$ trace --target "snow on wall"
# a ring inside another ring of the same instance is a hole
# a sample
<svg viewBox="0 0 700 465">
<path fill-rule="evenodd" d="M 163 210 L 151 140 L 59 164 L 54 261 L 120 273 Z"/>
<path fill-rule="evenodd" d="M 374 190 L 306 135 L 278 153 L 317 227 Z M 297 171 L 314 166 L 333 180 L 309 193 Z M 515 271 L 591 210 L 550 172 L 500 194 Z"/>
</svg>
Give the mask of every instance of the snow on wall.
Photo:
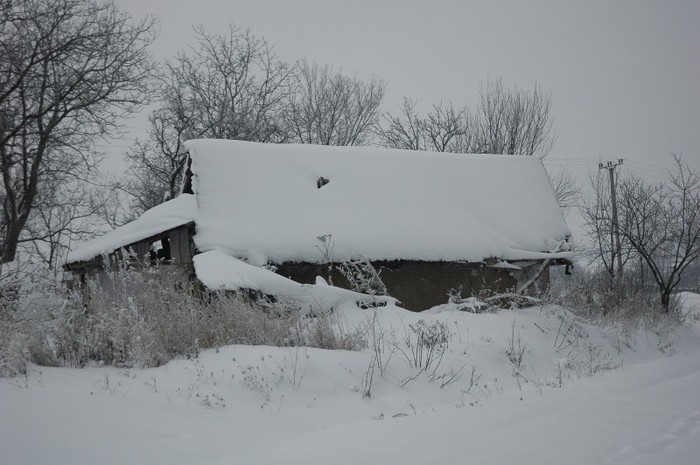
<svg viewBox="0 0 700 465">
<path fill-rule="evenodd" d="M 67 263 L 89 260 L 99 255 L 113 252 L 116 249 L 139 241 L 176 227 L 186 224 L 194 220 L 196 209 L 196 200 L 194 195 L 184 194 L 174 199 L 170 200 L 147 211 L 137 219 L 127 224 L 86 243 L 70 253 L 67 258 Z"/>
<path fill-rule="evenodd" d="M 298 283 L 266 269 L 251 265 L 219 251 L 210 251 L 194 256 L 195 271 L 199 280 L 210 290 L 226 290 L 249 289 L 261 292 L 268 295 L 281 296 L 293 300 L 307 310 L 328 310 L 348 301 L 371 303 L 396 303 L 396 299 L 384 296 L 370 296 L 344 289 L 322 284 L 311 285 Z"/>
<path fill-rule="evenodd" d="M 542 163 L 535 157 L 433 153 L 365 147 L 334 147 L 288 144 L 281 145 L 219 140 L 194 140 L 186 143 L 192 157 L 193 186 L 198 199 L 196 245 L 201 251 L 220 250 L 256 265 L 271 261 L 322 261 L 316 236 L 332 234 L 335 257 L 344 258 L 360 255 L 370 259 L 457 260 L 479 261 L 490 256 L 506 260 L 545 258 L 544 252 L 554 250 L 570 233 L 557 204 Z M 555 256 L 568 256 L 566 251 Z"/>
</svg>

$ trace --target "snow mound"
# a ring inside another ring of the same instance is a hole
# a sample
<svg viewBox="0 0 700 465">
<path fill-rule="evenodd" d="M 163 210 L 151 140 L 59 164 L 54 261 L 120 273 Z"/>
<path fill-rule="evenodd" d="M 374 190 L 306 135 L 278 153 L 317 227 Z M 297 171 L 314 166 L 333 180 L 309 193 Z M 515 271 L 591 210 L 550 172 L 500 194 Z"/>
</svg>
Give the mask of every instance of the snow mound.
<svg viewBox="0 0 700 465">
<path fill-rule="evenodd" d="M 328 310 L 349 301 L 368 306 L 385 305 L 389 303 L 396 303 L 396 299 L 384 296 L 371 296 L 332 286 L 321 280 L 314 285 L 298 283 L 266 269 L 251 265 L 219 251 L 210 251 L 194 256 L 194 262 L 195 270 L 200 281 L 211 290 L 230 290 L 247 289 L 292 300 L 306 310 Z"/>
<path fill-rule="evenodd" d="M 80 465 L 102 463 L 131 464 L 276 464 L 383 463 L 460 465 L 466 463 L 491 464 L 696 464 L 700 441 L 697 387 L 700 382 L 699 336 L 681 330 L 674 340 L 675 356 L 669 358 L 658 349 L 667 342 L 651 331 L 617 345 L 616 339 L 559 308 L 539 308 L 479 314 L 446 310 L 438 314 L 417 314 L 391 306 L 362 312 L 348 305 L 339 310 L 349 328 L 372 324 L 368 337 L 382 338 L 385 344 L 358 351 L 239 345 L 204 351 L 195 359 L 176 359 L 164 366 L 144 370 L 111 367 L 59 368 L 31 366 L 27 377 L 0 382 L 0 445 L 3 464 L 31 465 L 43 463 Z M 436 369 L 420 373 L 404 340 L 413 337 L 421 319 L 430 327 L 440 324 L 450 332 L 449 345 Z M 512 351 L 524 354 L 516 367 Z M 391 352 L 392 343 L 404 350 Z"/>
</svg>

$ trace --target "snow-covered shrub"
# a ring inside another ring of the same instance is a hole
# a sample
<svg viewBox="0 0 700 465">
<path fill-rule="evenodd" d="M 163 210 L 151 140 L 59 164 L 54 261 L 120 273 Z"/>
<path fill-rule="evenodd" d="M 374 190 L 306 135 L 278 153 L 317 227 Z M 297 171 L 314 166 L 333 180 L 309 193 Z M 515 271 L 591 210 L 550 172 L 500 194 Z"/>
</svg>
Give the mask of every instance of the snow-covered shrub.
<svg viewBox="0 0 700 465">
<path fill-rule="evenodd" d="M 321 262 L 325 264 L 327 268 L 327 282 L 331 285 L 333 285 L 332 277 L 334 254 L 334 242 L 331 234 L 326 234 L 324 235 L 320 235 L 316 237 L 318 243 L 316 247 L 321 253 L 322 257 Z"/>
<path fill-rule="evenodd" d="M 24 351 L 25 345 L 23 341 L 23 335 L 12 331 L 11 327 L 3 320 L 0 324 L 0 378 L 5 377 L 11 377 L 21 375 L 26 373 L 26 366 L 27 356 Z"/>
<path fill-rule="evenodd" d="M 334 251 L 335 243 L 331 234 L 316 236 L 318 243 L 316 247 L 322 255 L 321 262 L 325 264 L 327 268 L 328 277 L 327 282 L 331 285 L 333 285 L 332 275 L 335 268 L 348 283 L 349 288 L 357 292 L 372 295 L 388 295 L 387 289 L 380 276 L 380 272 L 375 268 L 367 258 L 361 256 L 357 256 L 352 258 L 339 258 L 335 256 Z"/>
<path fill-rule="evenodd" d="M 24 352 L 26 346 L 24 342 L 25 336 L 19 330 L 19 295 L 20 285 L 15 267 L 11 265 L 0 265 L 0 377 L 14 376 L 26 373 L 26 361 L 27 357 Z"/>
<path fill-rule="evenodd" d="M 652 327 L 660 323 L 661 319 L 671 319 L 678 324 L 682 324 L 682 314 L 677 296 L 672 296 L 668 314 L 664 316 L 657 288 L 643 284 L 639 276 L 630 271 L 625 277 L 621 286 L 611 285 L 610 276 L 604 270 L 588 270 L 579 266 L 572 275 L 566 276 L 554 270 L 552 274 L 552 283 L 545 299 L 546 302 L 564 306 L 576 314 L 589 318 L 593 317 L 611 322 L 618 322 L 630 328 L 639 326 Z"/>
<path fill-rule="evenodd" d="M 0 377 L 5 377 L 18 375 L 26 372 L 26 363 L 22 348 L 21 335 L 17 330 L 17 301 L 16 292 L 12 283 L 4 282 L 0 284 Z"/>
<path fill-rule="evenodd" d="M 494 292 L 485 282 L 483 288 L 478 291 L 476 296 L 467 297 L 467 298 L 462 297 L 463 285 L 450 289 L 447 294 L 448 303 L 458 310 L 474 313 L 480 313 L 490 311 L 496 311 L 500 309 L 514 309 L 542 305 L 542 299 L 522 293 L 517 293 L 514 289 L 504 292 Z"/>
<path fill-rule="evenodd" d="M 379 273 L 369 261 L 369 260 L 363 257 L 358 257 L 348 260 L 344 260 L 337 263 L 337 267 L 339 271 L 348 282 L 352 290 L 370 295 L 388 295 L 387 289 L 381 278 Z"/>
<path fill-rule="evenodd" d="M 96 321 L 90 333 L 97 335 L 99 351 L 91 351 L 90 359 L 96 357 L 105 363 L 133 366 L 158 366 L 177 356 L 195 357 L 201 349 L 232 344 L 244 344 L 289 345 L 294 342 L 289 317 L 273 312 L 239 294 L 229 293 L 212 293 L 202 298 L 187 290 L 176 287 L 166 281 L 161 282 L 156 275 L 145 288 L 129 282 L 134 276 L 130 271 L 123 271 L 124 286 L 118 298 L 99 288 L 91 289 L 91 298 L 87 317 Z"/>
<path fill-rule="evenodd" d="M 417 369 L 416 373 L 402 380 L 401 385 L 404 386 L 424 373 L 428 374 L 430 380 L 439 382 L 442 388 L 456 381 L 462 377 L 462 369 L 456 370 L 452 369 L 441 375 L 436 374 L 444 355 L 448 348 L 451 335 L 447 325 L 439 320 L 429 324 L 422 319 L 408 326 L 413 334 L 406 333 L 404 344 L 405 348 L 397 344 L 396 349 L 403 354 L 411 367 Z"/>
<path fill-rule="evenodd" d="M 208 293 L 204 297 L 180 286 L 176 286 L 155 269 L 149 270 L 120 269 L 110 273 L 111 287 L 107 289 L 94 282 L 88 282 L 84 289 L 72 292 L 53 280 L 25 284 L 20 291 L 0 293 L 0 376 L 14 376 L 25 372 L 27 360 L 42 365 L 66 365 L 82 367 L 90 363 L 99 363 L 129 367 L 158 366 L 177 356 L 196 357 L 201 349 L 237 344 L 285 346 L 306 346 L 334 349 L 358 350 L 366 346 L 364 328 L 347 328 L 333 313 L 304 316 L 284 302 L 254 302 L 244 295 L 233 293 Z"/>
<path fill-rule="evenodd" d="M 420 368 L 426 371 L 435 372 L 440 364 L 449 344 L 450 333 L 446 324 L 440 321 L 436 321 L 430 324 L 421 319 L 414 324 L 408 325 L 414 335 L 407 335 L 405 342 L 408 349 L 408 360 L 412 367 L 416 368 Z"/>
<path fill-rule="evenodd" d="M 198 331 L 202 347 L 215 347 L 232 344 L 267 345 L 279 346 L 296 345 L 296 341 L 294 333 L 294 322 L 290 321 L 295 315 L 284 305 L 278 307 L 273 303 L 264 304 L 253 302 L 244 295 L 233 293 L 215 293 L 209 301 L 202 302 L 198 324 Z"/>
<path fill-rule="evenodd" d="M 51 320 L 46 320 L 41 330 L 55 359 L 72 366 L 84 366 L 91 361 L 119 366 L 154 366 L 166 362 L 175 355 L 191 353 L 192 339 L 186 331 L 178 330 L 188 323 L 182 320 L 183 309 L 190 303 L 185 293 L 183 301 L 174 296 L 176 291 L 159 283 L 155 273 L 146 280 L 139 273 L 124 269 L 111 273 L 114 289 L 106 290 L 95 282 L 88 282 L 86 289 L 67 295 L 61 308 L 53 313 Z M 168 315 L 165 322 L 158 320 L 161 313 Z"/>
<path fill-rule="evenodd" d="M 153 364 L 151 352 L 152 338 L 148 327 L 134 304 L 119 305 L 104 296 L 101 291 L 94 288 L 88 305 L 84 304 L 80 295 L 75 293 L 53 316 L 51 320 L 45 322 L 40 331 L 45 339 L 49 342 L 48 348 L 56 361 L 72 366 L 83 367 L 92 361 L 120 366 L 148 366 Z"/>
<path fill-rule="evenodd" d="M 469 312 L 472 313 L 479 313 L 491 309 L 491 306 L 487 303 L 474 296 L 464 298 L 462 295 L 463 290 L 463 285 L 459 285 L 458 287 L 448 290 L 447 296 L 449 305 L 453 306 L 456 310 Z"/>
<path fill-rule="evenodd" d="M 13 376 L 26 373 L 26 363 L 30 361 L 37 364 L 52 366 L 60 364 L 61 360 L 56 357 L 56 340 L 53 333 L 63 320 L 62 316 L 70 309 L 81 306 L 79 298 L 65 288 L 56 278 L 56 274 L 47 269 L 30 265 L 3 273 L 0 282 L 0 376 Z"/>
<path fill-rule="evenodd" d="M 300 317 L 297 321 L 297 325 L 300 342 L 305 346 L 325 349 L 338 350 L 361 350 L 367 346 L 366 335 L 367 330 L 362 326 L 352 328 L 342 324 L 337 315 L 331 312 L 326 312 L 319 315 L 311 317 L 310 316 Z"/>
<path fill-rule="evenodd" d="M 508 347 L 506 354 L 509 360 L 513 365 L 517 369 L 522 367 L 527 344 L 523 342 L 519 331 L 516 332 L 515 325 L 515 321 L 514 319 L 511 328 L 511 333 L 507 339 Z"/>
</svg>

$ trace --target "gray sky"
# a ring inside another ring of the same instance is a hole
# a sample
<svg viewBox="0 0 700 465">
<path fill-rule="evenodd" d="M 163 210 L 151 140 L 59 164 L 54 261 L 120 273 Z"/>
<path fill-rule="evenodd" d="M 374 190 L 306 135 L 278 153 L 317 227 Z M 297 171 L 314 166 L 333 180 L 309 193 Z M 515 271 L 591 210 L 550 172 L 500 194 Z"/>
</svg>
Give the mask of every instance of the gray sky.
<svg viewBox="0 0 700 465">
<path fill-rule="evenodd" d="M 247 29 L 273 43 L 280 58 L 292 62 L 303 57 L 364 77 L 375 76 L 387 82 L 386 110 L 394 110 L 404 95 L 417 99 L 423 108 L 442 101 L 474 105 L 482 82 L 491 77 L 529 88 L 536 82 L 552 96 L 554 123 L 558 138 L 545 164 L 553 166 L 568 162 L 579 176 L 597 167 L 597 160 L 626 158 L 625 168 L 660 180 L 671 165 L 671 152 L 681 153 L 693 167 L 700 169 L 700 0 L 648 1 L 445 1 L 237 0 L 115 0 L 137 18 L 149 14 L 159 17 L 161 33 L 153 49 L 155 56 L 165 58 L 194 43 L 192 25 L 203 25 L 207 30 L 224 32 L 230 22 Z M 139 135 L 138 129 L 118 144 L 129 145 L 129 139 Z"/>
</svg>

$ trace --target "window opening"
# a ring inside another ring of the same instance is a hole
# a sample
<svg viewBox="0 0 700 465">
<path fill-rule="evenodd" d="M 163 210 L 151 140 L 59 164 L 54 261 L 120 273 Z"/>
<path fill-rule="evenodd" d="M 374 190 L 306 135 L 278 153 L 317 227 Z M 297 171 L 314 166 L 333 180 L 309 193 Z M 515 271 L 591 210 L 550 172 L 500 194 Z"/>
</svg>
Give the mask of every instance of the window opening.
<svg viewBox="0 0 700 465">
<path fill-rule="evenodd" d="M 171 255 L 170 242 L 168 237 L 164 237 L 156 240 L 152 242 L 149 246 L 149 257 L 151 262 L 162 261 L 169 261 L 172 259 Z"/>
</svg>

